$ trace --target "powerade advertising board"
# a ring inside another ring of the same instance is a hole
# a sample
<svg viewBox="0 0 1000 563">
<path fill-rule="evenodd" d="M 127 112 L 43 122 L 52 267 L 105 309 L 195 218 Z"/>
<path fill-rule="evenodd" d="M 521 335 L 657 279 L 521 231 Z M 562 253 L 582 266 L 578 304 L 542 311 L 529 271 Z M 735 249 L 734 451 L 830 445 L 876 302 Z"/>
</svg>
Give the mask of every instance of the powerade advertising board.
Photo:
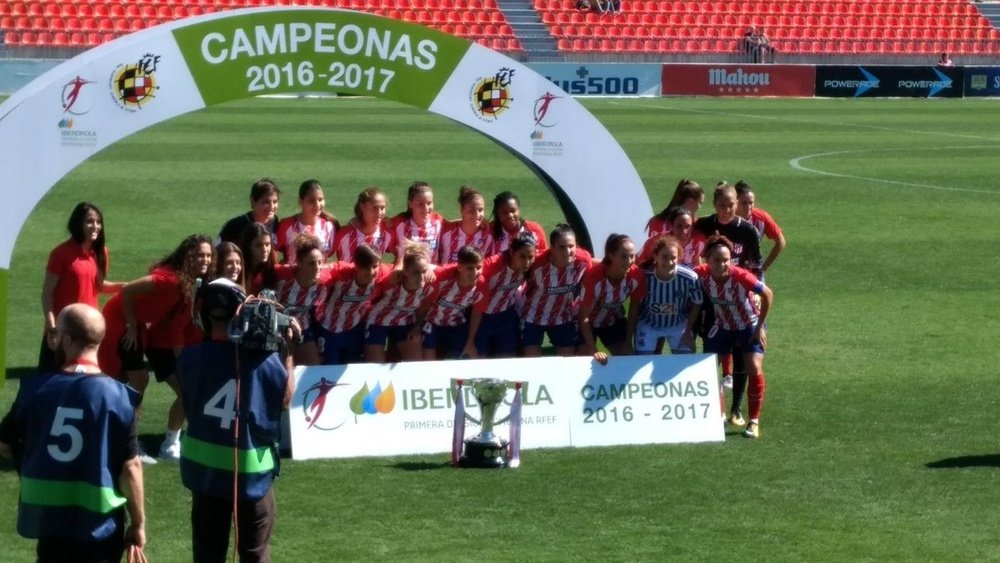
<svg viewBox="0 0 1000 563">
<path fill-rule="evenodd" d="M 964 95 L 968 97 L 993 96 L 1000 96 L 1000 67 L 964 67 L 964 84 L 965 86 Z"/>
<path fill-rule="evenodd" d="M 545 77 L 567 93 L 576 96 L 633 96 L 656 97 L 660 96 L 661 78 L 661 64 L 628 64 L 594 63 L 590 64 L 572 63 L 528 63 L 528 67 Z"/>
<path fill-rule="evenodd" d="M 961 68 L 941 68 L 930 66 L 886 66 L 867 65 L 863 66 L 818 66 L 816 70 L 816 97 L 915 97 L 919 98 L 942 97 L 961 97 L 963 76 Z"/>
</svg>

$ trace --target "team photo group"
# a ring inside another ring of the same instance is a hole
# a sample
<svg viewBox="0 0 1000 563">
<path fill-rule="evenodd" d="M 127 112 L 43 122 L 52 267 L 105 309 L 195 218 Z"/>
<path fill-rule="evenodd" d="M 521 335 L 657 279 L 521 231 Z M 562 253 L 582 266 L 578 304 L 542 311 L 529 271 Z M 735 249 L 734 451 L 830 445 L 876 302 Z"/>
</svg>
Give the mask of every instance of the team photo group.
<svg viewBox="0 0 1000 563">
<path fill-rule="evenodd" d="M 92 537 L 47 539 L 46 529 L 69 522 L 94 530 L 126 530 L 100 541 L 100 551 L 112 554 L 144 545 L 141 463 L 156 464 L 136 440 L 136 423 L 151 374 L 174 392 L 158 458 L 180 461 L 182 483 L 192 492 L 192 530 L 195 561 L 221 561 L 228 545 L 230 515 L 235 513 L 240 554 L 248 560 L 267 560 L 275 512 L 271 481 L 277 472 L 281 412 L 289 406 L 293 366 L 473 358 L 540 357 L 546 336 L 557 356 L 585 355 L 605 364 L 609 355 L 692 353 L 698 350 L 718 355 L 723 387 L 732 390 L 725 422 L 758 439 L 765 386 L 763 359 L 767 343 L 766 320 L 774 298 L 763 277 L 786 245 L 780 227 L 756 205 L 754 190 L 745 182 L 719 182 L 709 195 L 714 213 L 698 217 L 707 195 L 698 182 L 682 179 L 668 204 L 646 223 L 646 241 L 611 233 L 599 259 L 580 247 L 572 227 L 562 223 L 548 230 L 528 219 L 516 194 L 504 190 L 490 200 L 469 185 L 458 189 L 456 220 L 446 220 L 438 211 L 431 185 L 415 181 L 408 189 L 405 210 L 390 217 L 386 192 L 373 186 L 360 191 L 350 219 L 339 220 L 325 208 L 324 188 L 314 179 L 301 183 L 296 214 L 278 219 L 282 191 L 274 181 L 262 178 L 250 186 L 250 210 L 227 221 L 216 236 L 190 235 L 149 267 L 147 275 L 131 281 L 111 281 L 109 248 L 102 211 L 90 202 L 77 203 L 66 223 L 70 236 L 49 253 L 41 297 L 45 327 L 38 358 L 39 377 L 26 380 L 0 428 L 0 454 L 13 456 L 21 469 L 22 485 L 19 533 L 38 538 L 39 560 L 71 558 L 81 545 L 92 551 Z M 45 488 L 25 489 L 25 482 L 59 483 L 60 471 L 93 457 L 87 486 L 122 492 L 117 504 L 103 500 L 99 507 L 57 508 Z M 93 420 L 107 444 L 87 449 L 78 425 Z M 112 387 L 79 375 L 102 373 L 128 385 Z M 108 466 L 120 468 L 117 486 L 109 482 Z M 768 256 L 761 255 L 761 239 L 771 240 Z M 46 418 L 52 407 L 57 416 L 50 426 Z M 99 312 L 99 295 L 110 294 Z"/>
<path fill-rule="evenodd" d="M 780 229 L 768 214 L 755 206 L 754 190 L 745 182 L 721 183 L 709 194 L 714 213 L 699 218 L 706 191 L 694 181 L 681 179 L 670 202 L 647 223 L 647 241 L 634 241 L 621 233 L 608 236 L 603 257 L 595 258 L 578 246 L 573 228 L 561 223 L 549 231 L 527 218 L 515 193 L 499 192 L 489 204 L 483 194 L 468 186 L 459 188 L 455 221 L 443 218 L 430 184 L 416 181 L 409 187 L 404 211 L 390 216 L 387 194 L 373 186 L 360 191 L 350 219 L 338 219 L 326 209 L 323 188 L 317 180 L 304 181 L 298 189 L 298 213 L 278 219 L 282 192 L 274 180 L 260 179 L 250 187 L 250 211 L 226 221 L 216 238 L 192 234 L 151 267 L 147 276 L 127 283 L 107 281 L 109 257 L 100 209 L 86 202 L 76 206 L 68 222 L 71 238 L 53 250 L 47 267 L 42 299 L 47 331 L 54 330 L 57 312 L 72 302 L 97 304 L 97 293 L 114 293 L 103 308 L 108 330 L 100 350 L 100 368 L 144 393 L 151 370 L 158 381 L 168 383 L 178 396 L 170 412 L 162 457 L 177 458 L 183 414 L 174 370 L 177 350 L 206 338 L 193 313 L 197 285 L 218 278 L 228 279 L 252 296 L 264 291 L 300 323 L 301 335 L 288 346 L 295 365 L 475 358 L 540 357 L 546 334 L 557 355 L 606 355 L 597 344 L 613 355 L 693 352 L 700 336 L 704 352 L 720 355 L 725 387 L 734 389 L 728 423 L 745 427 L 745 436 L 757 438 L 764 390 L 763 359 L 772 294 L 762 281 L 786 243 Z M 57 369 L 43 340 L 39 368 Z M 749 381 L 749 422 L 743 418 L 741 404 Z M 769 255 L 762 257 L 761 239 L 774 241 Z"/>
</svg>

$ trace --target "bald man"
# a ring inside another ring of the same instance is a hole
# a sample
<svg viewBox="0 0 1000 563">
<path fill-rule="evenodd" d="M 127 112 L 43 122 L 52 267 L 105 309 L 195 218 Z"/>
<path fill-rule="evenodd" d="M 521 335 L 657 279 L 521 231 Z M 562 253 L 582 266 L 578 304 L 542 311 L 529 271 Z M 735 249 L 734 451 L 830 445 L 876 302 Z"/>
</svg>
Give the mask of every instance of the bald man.
<svg viewBox="0 0 1000 563">
<path fill-rule="evenodd" d="M 104 319 L 97 309 L 85 304 L 74 304 L 63 309 L 58 316 L 56 330 L 49 338 L 60 370 L 23 381 L 11 410 L 0 423 L 0 456 L 13 457 L 20 474 L 21 486 L 17 528 L 21 536 L 37 540 L 37 561 L 120 561 L 127 544 L 145 545 L 142 466 L 137 456 L 135 409 L 139 395 L 131 388 L 103 374 L 97 362 L 97 351 L 105 332 Z"/>
</svg>

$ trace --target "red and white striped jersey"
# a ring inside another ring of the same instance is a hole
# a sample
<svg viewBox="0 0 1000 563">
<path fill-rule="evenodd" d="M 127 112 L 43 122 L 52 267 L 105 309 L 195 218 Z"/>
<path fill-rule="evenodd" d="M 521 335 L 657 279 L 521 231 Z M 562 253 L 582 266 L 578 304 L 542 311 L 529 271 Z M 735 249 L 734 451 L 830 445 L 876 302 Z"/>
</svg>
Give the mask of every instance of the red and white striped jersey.
<svg viewBox="0 0 1000 563">
<path fill-rule="evenodd" d="M 307 225 L 300 222 L 298 214 L 297 216 L 288 217 L 280 221 L 277 228 L 275 249 L 282 254 L 282 263 L 291 264 L 296 264 L 296 250 L 294 244 L 295 238 L 302 233 L 307 233 L 317 238 L 320 243 L 320 249 L 325 257 L 331 256 L 334 252 L 334 245 L 336 226 L 334 222 L 321 215 L 317 219 L 314 225 Z"/>
<path fill-rule="evenodd" d="M 754 207 L 751 212 L 750 222 L 762 239 L 766 237 L 771 240 L 776 240 L 782 235 L 782 231 L 772 217 L 764 210 Z"/>
<path fill-rule="evenodd" d="M 704 264 L 695 268 L 705 292 L 705 296 L 714 308 L 714 324 L 721 329 L 734 331 L 755 327 L 758 317 L 750 296 L 751 293 L 763 293 L 764 285 L 749 271 L 737 266 L 731 266 L 729 270 L 730 276 L 722 283 L 717 282 L 711 277 L 709 264 Z"/>
<path fill-rule="evenodd" d="M 338 333 L 352 329 L 363 321 L 369 310 L 375 286 L 380 281 L 391 274 L 393 268 L 387 264 L 383 264 L 374 281 L 366 286 L 359 286 L 355 280 L 356 266 L 349 262 L 338 262 L 330 270 L 329 277 L 323 285 L 316 313 L 316 317 L 321 325 L 331 332 Z"/>
<path fill-rule="evenodd" d="M 651 239 L 663 234 L 672 234 L 672 225 L 668 222 L 666 218 L 652 217 L 647 225 L 647 236 Z"/>
<path fill-rule="evenodd" d="M 339 260 L 349 262 L 353 260 L 353 256 L 355 249 L 363 244 L 371 245 L 380 255 L 395 251 L 395 246 L 392 241 L 392 231 L 385 222 L 381 223 L 372 234 L 366 236 L 356 219 L 352 219 L 348 224 L 337 231 L 334 242 L 334 250 Z"/>
<path fill-rule="evenodd" d="M 703 234 L 693 230 L 690 239 L 684 246 L 684 255 L 679 263 L 690 268 L 694 267 L 701 255 L 705 245 L 706 240 Z M 643 262 L 653 259 L 652 250 L 656 239 L 663 234 L 669 234 L 669 232 L 655 235 L 647 240 L 644 244 L 642 249 L 636 259 L 637 264 Z"/>
<path fill-rule="evenodd" d="M 465 309 L 483 300 L 486 289 L 486 281 L 481 275 L 471 287 L 463 288 L 459 287 L 457 276 L 458 272 L 458 264 L 450 264 L 439 268 L 435 272 L 436 279 L 433 285 L 430 300 L 432 304 L 426 319 L 428 323 L 438 326 L 457 326 L 466 322 Z"/>
<path fill-rule="evenodd" d="M 505 230 L 501 229 L 501 236 L 497 239 L 495 239 L 491 254 L 498 254 L 509 249 L 511 239 L 515 237 L 519 234 L 526 231 L 531 233 L 535 237 L 537 245 L 536 246 L 539 252 L 548 248 L 547 237 L 545 232 L 541 225 L 535 222 L 526 220 L 520 229 L 515 233 L 510 233 Z M 491 233 L 494 231 L 491 223 L 490 229 Z"/>
<path fill-rule="evenodd" d="M 309 287 L 303 287 L 296 278 L 296 267 L 291 265 L 278 265 L 275 269 L 277 284 L 275 292 L 278 302 L 286 307 L 307 308 L 318 306 L 322 287 L 329 278 L 330 269 L 324 268 L 320 269 L 318 282 Z M 308 310 L 294 315 L 300 322 L 303 328 L 307 327 L 310 316 Z"/>
<path fill-rule="evenodd" d="M 482 275 L 486 282 L 484 298 L 474 305 L 475 310 L 485 313 L 494 314 L 506 311 L 515 305 L 518 296 L 522 294 L 526 279 L 524 275 L 511 269 L 507 264 L 507 254 L 497 254 L 484 259 Z"/>
<path fill-rule="evenodd" d="M 582 307 L 593 307 L 590 316 L 590 323 L 592 327 L 597 328 L 607 327 L 624 318 L 624 301 L 635 291 L 642 281 L 642 271 L 633 264 L 621 281 L 613 282 L 607 278 L 606 263 L 593 264 L 584 277 L 581 286 L 580 299 Z"/>
<path fill-rule="evenodd" d="M 493 247 L 493 236 L 488 224 L 482 228 L 478 229 L 471 235 L 467 234 L 463 229 L 461 220 L 444 222 L 441 232 L 437 264 L 445 264 L 456 263 L 458 250 L 467 245 L 473 246 L 485 256 L 489 256 Z"/>
<path fill-rule="evenodd" d="M 396 246 L 395 251 L 398 257 L 402 252 L 402 246 L 408 241 L 421 242 L 429 248 L 430 263 L 437 263 L 441 230 L 444 221 L 441 215 L 437 213 L 431 213 L 423 224 L 419 225 L 411 218 L 404 216 L 399 216 L 394 219 L 392 225 L 393 242 Z"/>
<path fill-rule="evenodd" d="M 524 304 L 521 311 L 521 320 L 538 325 L 549 326 L 563 324 L 572 320 L 576 313 L 577 291 L 582 278 L 592 264 L 591 255 L 585 250 L 577 248 L 575 256 L 565 268 L 556 268 L 550 261 L 551 249 L 539 253 L 528 274 L 528 283 L 526 288 Z"/>
<path fill-rule="evenodd" d="M 416 320 L 416 312 L 428 298 L 433 284 L 426 284 L 422 287 L 413 291 L 406 290 L 403 285 L 396 282 L 395 276 L 390 276 L 376 284 L 372 299 L 373 304 L 368 315 L 368 325 L 383 326 L 402 326 L 413 324 Z"/>
</svg>

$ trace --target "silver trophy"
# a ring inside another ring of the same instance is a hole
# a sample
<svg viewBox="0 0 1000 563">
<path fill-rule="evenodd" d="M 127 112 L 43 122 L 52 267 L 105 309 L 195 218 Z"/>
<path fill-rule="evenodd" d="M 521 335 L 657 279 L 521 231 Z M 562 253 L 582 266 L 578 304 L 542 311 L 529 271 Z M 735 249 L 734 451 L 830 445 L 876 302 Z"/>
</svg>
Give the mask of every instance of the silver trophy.
<svg viewBox="0 0 1000 563">
<path fill-rule="evenodd" d="M 465 384 L 472 389 L 472 393 L 481 408 L 481 418 L 477 419 L 466 412 L 465 418 L 481 427 L 481 432 L 464 441 L 464 449 L 458 464 L 464 467 L 498 468 L 507 466 L 510 458 L 507 440 L 502 439 L 494 433 L 495 426 L 506 422 L 511 418 L 510 414 L 500 419 L 496 418 L 498 407 L 503 403 L 509 389 L 514 389 L 517 383 L 493 378 L 475 378 L 464 380 Z"/>
</svg>

